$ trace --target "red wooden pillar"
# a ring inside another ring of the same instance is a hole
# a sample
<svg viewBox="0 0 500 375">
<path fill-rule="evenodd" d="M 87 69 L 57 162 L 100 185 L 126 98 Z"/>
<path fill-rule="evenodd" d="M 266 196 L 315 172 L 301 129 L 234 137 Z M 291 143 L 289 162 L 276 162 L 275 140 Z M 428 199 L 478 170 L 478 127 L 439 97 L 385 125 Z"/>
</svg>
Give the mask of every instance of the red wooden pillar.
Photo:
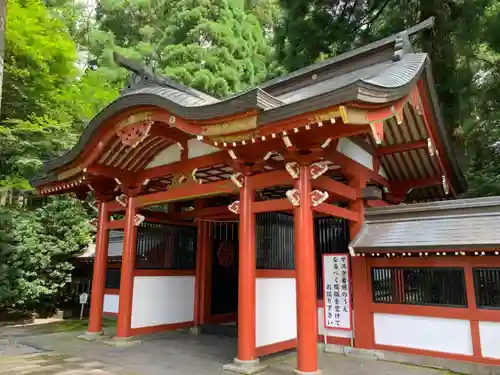
<svg viewBox="0 0 500 375">
<path fill-rule="evenodd" d="M 198 221 L 197 249 L 196 258 L 196 267 L 195 290 L 195 304 L 194 325 L 198 326 L 204 323 L 204 309 L 206 290 L 206 283 L 205 279 L 206 271 L 205 272 L 206 264 L 206 255 L 205 257 L 206 247 L 207 223 L 204 221 Z"/>
<path fill-rule="evenodd" d="M 108 234 L 107 223 L 109 218 L 107 204 L 106 202 L 101 202 L 99 209 L 98 226 L 96 238 L 96 250 L 93 269 L 92 287 L 88 334 L 95 334 L 100 335 L 101 333 L 104 297 L 105 291 L 108 250 Z"/>
<path fill-rule="evenodd" d="M 238 339 L 237 358 L 235 358 L 233 363 L 222 367 L 226 370 L 246 374 L 253 374 L 264 370 L 266 366 L 260 365 L 256 353 L 256 314 L 255 310 L 256 302 L 256 261 L 255 238 L 255 215 L 252 211 L 252 203 L 254 199 L 255 191 L 248 186 L 248 176 L 245 176 L 243 186 L 240 190 L 239 217 L 239 229 L 238 292 Z"/>
<path fill-rule="evenodd" d="M 302 373 L 318 373 L 317 342 L 317 312 L 316 289 L 316 268 L 314 242 L 314 227 L 313 214 L 310 197 L 311 185 L 308 166 L 300 166 L 300 177 L 295 186 L 299 190 L 300 196 L 300 205 L 294 209 L 294 224 L 295 254 L 297 309 L 297 372 Z"/>
<path fill-rule="evenodd" d="M 366 257 L 359 256 L 351 257 L 354 321 L 354 346 L 358 348 L 369 349 L 373 349 L 374 345 L 374 330 L 373 317 L 370 311 L 371 299 L 370 287 L 371 279 Z M 359 214 L 362 219 L 359 223 L 350 223 L 350 237 L 352 241 L 361 228 L 362 222 L 364 219 L 364 205 L 361 196 L 361 191 L 366 185 L 366 179 L 362 176 L 348 176 L 350 186 L 356 189 L 358 198 L 349 204 L 349 208 Z"/>
<path fill-rule="evenodd" d="M 255 239 L 255 214 L 252 213 L 252 203 L 254 199 L 254 191 L 248 187 L 248 177 L 245 177 L 244 186 L 240 191 L 240 211 L 239 234 L 239 249 L 238 312 L 238 354 L 237 358 L 241 361 L 252 361 L 256 359 L 256 327 L 255 306 L 256 262 Z"/>
<path fill-rule="evenodd" d="M 122 258 L 120 287 L 119 306 L 117 323 L 116 338 L 126 338 L 131 336 L 131 319 L 132 309 L 133 287 L 133 281 L 135 265 L 136 245 L 137 228 L 135 224 L 135 215 L 136 213 L 135 198 L 128 196 L 125 218 L 124 236 Z"/>
</svg>

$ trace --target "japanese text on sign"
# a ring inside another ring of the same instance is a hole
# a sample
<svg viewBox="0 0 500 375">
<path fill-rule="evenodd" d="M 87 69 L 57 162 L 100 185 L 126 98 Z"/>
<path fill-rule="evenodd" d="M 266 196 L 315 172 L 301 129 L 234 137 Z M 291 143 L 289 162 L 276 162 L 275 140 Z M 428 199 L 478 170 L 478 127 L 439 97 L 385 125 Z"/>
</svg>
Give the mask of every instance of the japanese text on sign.
<svg viewBox="0 0 500 375">
<path fill-rule="evenodd" d="M 325 328 L 351 329 L 351 299 L 348 258 L 348 254 L 328 254 L 323 256 L 324 290 L 324 302 Z"/>
</svg>

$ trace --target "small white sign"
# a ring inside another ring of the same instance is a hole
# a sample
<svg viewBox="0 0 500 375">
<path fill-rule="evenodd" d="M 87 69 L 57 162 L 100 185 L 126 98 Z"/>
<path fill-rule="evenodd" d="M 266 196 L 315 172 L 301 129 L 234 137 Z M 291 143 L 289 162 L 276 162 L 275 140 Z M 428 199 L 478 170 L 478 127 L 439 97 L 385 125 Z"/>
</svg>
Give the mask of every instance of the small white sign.
<svg viewBox="0 0 500 375">
<path fill-rule="evenodd" d="M 352 315 L 350 278 L 348 254 L 325 254 L 323 257 L 324 309 L 325 327 L 335 329 L 348 330 L 352 329 L 351 319 Z"/>
<path fill-rule="evenodd" d="M 82 293 L 81 295 L 80 293 L 79 300 L 80 300 L 80 304 L 84 305 L 85 304 L 88 302 L 88 294 L 86 293 Z"/>
</svg>

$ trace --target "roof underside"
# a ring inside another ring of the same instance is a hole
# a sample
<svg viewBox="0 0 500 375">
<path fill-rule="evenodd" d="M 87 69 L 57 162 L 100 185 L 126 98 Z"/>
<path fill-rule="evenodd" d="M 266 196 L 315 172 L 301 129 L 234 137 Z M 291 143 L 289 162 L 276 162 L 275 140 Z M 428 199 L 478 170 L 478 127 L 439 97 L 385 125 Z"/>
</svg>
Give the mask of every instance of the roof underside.
<svg viewBox="0 0 500 375">
<path fill-rule="evenodd" d="M 265 140 L 271 139 L 270 129 L 278 122 L 288 121 L 295 117 L 312 113 L 314 126 L 334 127 L 349 123 L 341 114 L 340 105 L 355 108 L 388 108 L 410 96 L 416 90 L 417 82 L 421 82 L 431 103 L 428 115 L 437 134 L 430 134 L 424 118 L 406 101 L 402 110 L 403 118 L 397 122 L 394 116 L 383 119 L 384 136 L 381 144 L 377 144 L 371 133 L 358 137 L 364 148 L 376 156 L 378 150 L 397 145 L 411 145 L 419 141 L 422 145 L 428 138 L 435 137 L 444 150 L 440 157 L 448 167 L 448 180 L 455 194 L 461 194 L 467 187 L 457 164 L 439 112 L 427 55 L 413 52 L 408 37 L 413 31 L 429 26 L 425 24 L 416 26 L 412 31 L 400 33 L 263 84 L 259 87 L 220 100 L 166 78 L 156 76 L 143 67 L 119 57 L 117 62 L 136 74 L 135 83 L 126 88 L 122 95 L 104 109 L 89 123 L 75 147 L 60 157 L 44 164 L 46 175 L 32 181 L 34 186 L 49 186 L 64 180 L 70 188 L 84 184 L 86 167 L 81 168 L 83 172 L 66 177 L 66 171 L 74 169 L 81 155 L 98 140 L 102 151 L 94 162 L 99 167 L 116 169 L 128 173 L 137 173 L 145 169 L 155 156 L 180 140 L 203 137 L 203 142 L 222 150 L 241 147 L 256 140 L 266 149 Z M 391 182 L 442 179 L 443 163 L 424 146 L 410 149 L 380 154 L 380 162 L 383 172 Z M 140 107 L 156 108 L 179 120 L 175 124 L 153 123 L 150 134 L 136 147 L 123 145 L 112 126 L 106 134 L 105 127 L 113 123 L 112 119 L 120 114 Z M 445 188 L 435 183 L 413 189 L 408 196 L 409 201 L 440 199 L 446 197 Z M 230 164 L 219 164 L 199 169 L 198 175 L 207 182 L 228 179 L 233 172 Z M 173 175 L 165 175 L 153 182 L 148 192 L 162 190 L 172 182 Z M 242 123 L 234 124 L 228 119 L 243 115 L 247 116 Z M 330 113 L 332 117 L 315 119 L 319 110 L 323 117 Z M 180 121 L 190 125 L 186 128 L 177 125 Z M 351 126 L 365 125 L 369 122 L 358 123 Z"/>
<path fill-rule="evenodd" d="M 349 246 L 357 253 L 413 252 L 426 251 L 438 251 L 449 250 L 456 251 L 500 249 L 500 197 L 488 197 L 490 198 L 469 199 L 415 204 L 369 209 L 365 212 L 365 222 L 360 232 Z"/>
</svg>

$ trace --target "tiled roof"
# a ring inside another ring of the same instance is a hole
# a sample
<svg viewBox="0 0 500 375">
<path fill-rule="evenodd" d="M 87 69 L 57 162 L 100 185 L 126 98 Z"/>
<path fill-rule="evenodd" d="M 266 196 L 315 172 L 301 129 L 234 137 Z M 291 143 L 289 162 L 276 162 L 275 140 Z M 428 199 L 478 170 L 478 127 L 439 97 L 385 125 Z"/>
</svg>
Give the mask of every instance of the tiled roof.
<svg viewBox="0 0 500 375">
<path fill-rule="evenodd" d="M 360 232 L 350 244 L 350 248 L 357 253 L 408 252 L 426 250 L 449 250 L 458 251 L 463 250 L 500 249 L 500 197 L 455 200 L 366 209 L 365 222 Z"/>
</svg>

